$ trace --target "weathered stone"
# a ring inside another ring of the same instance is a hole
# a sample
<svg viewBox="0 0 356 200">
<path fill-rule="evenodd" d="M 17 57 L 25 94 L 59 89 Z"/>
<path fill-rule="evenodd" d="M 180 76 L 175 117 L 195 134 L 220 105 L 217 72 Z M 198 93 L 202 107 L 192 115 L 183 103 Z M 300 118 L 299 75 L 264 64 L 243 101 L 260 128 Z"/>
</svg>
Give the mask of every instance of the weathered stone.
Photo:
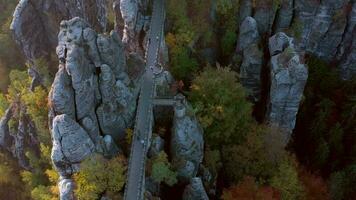
<svg viewBox="0 0 356 200">
<path fill-rule="evenodd" d="M 276 34 L 269 38 L 269 47 L 270 55 L 273 56 L 283 52 L 286 48 L 293 45 L 293 38 L 288 37 L 285 33 L 281 32 L 276 33 Z"/>
<path fill-rule="evenodd" d="M 137 38 L 136 26 L 138 19 L 137 20 L 139 10 L 138 5 L 138 1 L 136 0 L 120 0 L 120 7 L 121 15 L 124 21 L 124 26 L 123 37 L 122 39 L 124 44 L 127 45 L 128 49 L 133 52 L 139 48 L 139 44 Z"/>
<path fill-rule="evenodd" d="M 252 44 L 256 44 L 260 40 L 260 36 L 258 31 L 257 24 L 255 19 L 251 17 L 246 17 L 243 21 L 240 26 L 240 30 L 238 40 L 238 44 L 237 51 L 240 52 Z"/>
<path fill-rule="evenodd" d="M 95 113 L 95 109 L 100 98 L 100 93 L 98 87 L 98 79 L 95 74 L 96 68 L 101 66 L 101 60 L 96 45 L 96 33 L 88 27 L 88 26 L 81 18 L 74 18 L 67 21 L 62 21 L 59 36 L 59 44 L 57 50 L 59 59 L 61 59 L 62 55 L 58 49 L 64 48 L 66 53 L 65 58 L 66 69 L 71 78 L 71 83 L 74 90 L 76 117 L 78 121 L 89 134 L 95 143 L 99 140 L 99 125 Z M 84 48 L 85 45 L 88 48 Z"/>
<path fill-rule="evenodd" d="M 320 6 L 314 19 L 311 31 L 308 37 L 309 37 L 307 41 L 308 41 L 306 45 L 306 50 L 313 53 L 317 51 L 317 49 L 318 45 L 321 40 L 321 39 L 327 32 L 332 22 L 331 12 L 329 8 L 325 6 Z"/>
<path fill-rule="evenodd" d="M 95 150 L 95 146 L 88 133 L 76 122 L 67 115 L 63 114 L 64 115 L 59 115 L 54 118 L 53 123 L 52 135 L 53 139 L 52 155 L 51 156 L 54 166 L 61 176 L 66 177 L 71 175 L 78 170 L 71 165 L 79 163 L 92 154 Z"/>
<path fill-rule="evenodd" d="M 300 56 L 296 52 L 293 45 L 288 45 L 291 43 L 287 41 L 287 43 L 283 45 L 285 48 L 282 53 L 272 56 L 271 61 L 271 84 L 270 93 L 269 112 L 268 117 L 270 122 L 277 125 L 281 128 L 286 129 L 289 134 L 293 130 L 295 125 L 296 117 L 299 107 L 300 102 L 302 98 L 304 89 L 307 79 L 308 75 L 308 71 L 306 65 L 301 63 Z M 269 45 L 274 47 L 279 45 Z M 269 40 L 272 42 L 277 40 Z"/>
<path fill-rule="evenodd" d="M 13 105 L 11 105 L 6 111 L 4 115 L 0 120 L 0 146 L 4 149 L 9 149 L 10 145 L 11 146 L 13 139 L 11 135 L 10 134 L 9 126 L 8 124 L 13 114 Z"/>
<path fill-rule="evenodd" d="M 216 194 L 216 190 L 217 174 L 213 175 L 209 170 L 208 168 L 202 165 L 201 164 L 198 174 L 202 181 L 205 189 L 206 190 L 208 195 L 211 196 L 215 196 Z"/>
<path fill-rule="evenodd" d="M 282 0 L 281 3 L 278 13 L 277 17 L 276 15 L 276 20 L 275 25 L 277 33 L 278 32 L 287 30 L 290 26 L 292 21 L 294 8 L 293 6 L 294 0 Z"/>
<path fill-rule="evenodd" d="M 252 16 L 252 11 L 253 7 L 252 2 L 251 0 L 242 0 L 240 1 L 239 14 L 239 18 L 240 22 L 243 22 L 246 17 L 251 16 Z"/>
<path fill-rule="evenodd" d="M 148 152 L 148 156 L 150 157 L 154 157 L 160 153 L 160 152 L 164 150 L 165 141 L 161 137 L 157 135 L 153 135 L 151 144 Z"/>
<path fill-rule="evenodd" d="M 130 88 L 123 83 L 119 80 L 115 82 L 114 74 L 112 72 L 110 67 L 106 65 L 102 65 L 101 69 L 100 80 L 100 89 L 103 99 L 103 104 L 100 105 L 97 110 L 97 114 L 101 129 L 104 133 L 112 136 L 115 141 L 123 140 L 125 136 L 125 129 L 131 125 L 132 125 L 135 113 L 136 107 L 136 103 L 135 99 L 138 97 L 133 94 Z"/>
<path fill-rule="evenodd" d="M 60 180 L 58 184 L 59 190 L 59 194 L 60 200 L 73 200 L 75 199 L 74 192 L 75 188 L 75 184 L 73 180 L 72 179 L 60 178 Z"/>
<path fill-rule="evenodd" d="M 156 88 L 154 96 L 164 98 L 169 97 L 173 97 L 175 94 L 171 91 L 171 87 L 174 82 L 174 79 L 172 75 L 167 71 L 163 71 L 163 67 L 162 70 L 162 72 L 156 75 L 155 76 L 154 80 L 155 82 L 155 86 Z"/>
<path fill-rule="evenodd" d="M 274 6 L 274 3 L 276 3 L 272 0 L 265 0 L 263 1 L 256 1 L 256 4 L 254 16 L 253 16 L 257 23 L 258 30 L 261 35 L 268 34 L 268 36 L 271 32 L 272 26 L 274 21 L 276 10 L 276 6 Z"/>
<path fill-rule="evenodd" d="M 127 71 L 126 66 L 126 61 L 123 49 L 123 45 L 116 32 L 111 32 L 110 36 L 102 34 L 99 34 L 97 40 L 97 44 L 101 59 L 103 64 L 106 64 L 111 67 L 111 69 L 115 76 L 116 80 L 122 79 L 126 79 L 128 78 L 126 72 Z"/>
<path fill-rule="evenodd" d="M 184 111 L 188 105 L 186 103 L 175 105 L 175 116 L 173 121 L 173 125 L 171 143 L 171 150 L 172 158 L 176 163 L 172 164 L 183 163 L 183 166 L 178 168 L 178 178 L 183 181 L 188 181 L 196 175 L 198 171 L 200 163 L 202 162 L 204 149 L 204 143 L 202 130 L 194 116 L 190 116 L 186 113 Z"/>
<path fill-rule="evenodd" d="M 254 102 L 258 102 L 260 100 L 261 94 L 261 73 L 263 61 L 263 53 L 256 44 L 251 44 L 250 46 L 246 48 L 243 52 L 243 62 L 240 68 L 240 77 L 241 83 L 247 90 L 248 94 Z"/>
<path fill-rule="evenodd" d="M 64 65 L 60 65 L 59 68 L 58 72 L 57 72 L 49 94 L 49 100 L 50 104 L 54 111 L 55 115 L 67 114 L 67 115 L 73 119 L 76 119 L 74 91 L 71 84 L 71 77 L 68 75 Z"/>
<path fill-rule="evenodd" d="M 208 195 L 207 195 L 202 182 L 200 178 L 192 178 L 189 185 L 186 186 L 183 193 L 183 200 L 209 200 Z"/>
<path fill-rule="evenodd" d="M 355 61 L 356 55 L 355 48 L 356 44 L 355 40 L 356 30 L 356 3 L 355 1 L 352 5 L 352 9 L 349 15 L 347 27 L 344 36 L 344 38 L 339 48 L 338 58 L 341 59 L 340 70 L 342 79 L 347 80 L 351 78 L 352 76 L 356 74 L 355 71 Z"/>
<path fill-rule="evenodd" d="M 356 39 L 354 39 L 352 42 L 351 49 L 350 47 L 350 52 L 340 64 L 341 76 L 342 79 L 347 80 L 351 79 L 352 77 L 356 75 Z M 354 28 L 353 34 L 353 38 L 355 38 L 356 37 L 356 28 Z"/>
<path fill-rule="evenodd" d="M 148 191 L 151 195 L 158 196 L 160 195 L 160 184 L 156 182 L 150 177 L 146 177 L 145 180 L 145 185 L 146 191 Z"/>
<path fill-rule="evenodd" d="M 260 97 L 261 83 L 261 73 L 263 61 L 263 53 L 260 49 L 258 45 L 260 41 L 260 35 L 259 35 L 256 21 L 251 17 L 246 17 L 240 26 L 240 30 L 238 42 L 237 52 L 236 56 L 242 54 L 242 63 L 240 67 L 239 66 L 241 81 L 242 85 L 247 89 L 250 98 L 255 102 L 259 101 Z"/>
<path fill-rule="evenodd" d="M 349 1 L 345 0 L 331 1 L 322 1 L 321 3 L 314 1 L 295 0 L 296 2 L 297 20 L 302 26 L 302 39 L 297 43 L 300 49 L 305 50 L 309 53 L 319 57 L 324 60 L 331 61 L 336 58 L 339 59 L 344 52 L 344 48 L 345 43 L 342 41 L 348 38 L 346 28 L 348 23 L 352 26 L 347 19 L 347 8 Z M 339 49 L 339 55 L 336 57 L 338 51 Z"/>
<path fill-rule="evenodd" d="M 47 0 L 20 0 L 14 13 L 11 28 L 16 41 L 24 53 L 25 57 L 29 60 L 33 61 L 36 59 L 43 57 L 49 57 L 57 45 L 57 35 L 59 31 L 58 26 L 61 20 L 68 19 L 75 17 L 82 17 L 96 29 L 101 31 L 105 30 L 107 17 L 106 16 L 106 0 L 88 0 L 84 1 L 76 0 L 61 0 L 57 1 Z"/>
<path fill-rule="evenodd" d="M 34 124 L 26 113 L 26 107 L 19 102 L 21 101 L 15 100 L 6 111 L 4 116 L 0 120 L 0 148 L 5 151 L 8 151 L 18 162 L 19 166 L 25 169 L 29 170 L 30 166 L 27 158 L 25 154 L 26 149 L 32 149 L 37 152 L 39 145 Z M 14 124 L 18 123 L 17 124 L 16 130 L 14 126 L 11 130 L 9 126 L 10 120 L 16 120 Z M 20 113 L 19 118 L 15 118 L 15 116 Z"/>
</svg>

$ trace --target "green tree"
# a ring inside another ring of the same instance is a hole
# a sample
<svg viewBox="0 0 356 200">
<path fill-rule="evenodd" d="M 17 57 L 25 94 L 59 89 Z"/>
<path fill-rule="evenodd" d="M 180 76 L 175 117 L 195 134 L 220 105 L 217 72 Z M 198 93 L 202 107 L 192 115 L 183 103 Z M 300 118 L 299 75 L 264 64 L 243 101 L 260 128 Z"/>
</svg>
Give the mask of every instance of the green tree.
<svg viewBox="0 0 356 200">
<path fill-rule="evenodd" d="M 20 200 L 29 199 L 29 193 L 23 185 L 24 185 L 18 173 L 19 169 L 19 167 L 16 161 L 9 155 L 5 153 L 0 153 L 0 199 L 9 199 Z"/>
<path fill-rule="evenodd" d="M 275 176 L 271 179 L 271 186 L 275 188 L 280 191 L 282 200 L 296 200 L 303 199 L 304 195 L 304 190 L 302 185 L 298 177 L 298 173 L 296 169 L 295 165 L 291 159 L 284 159 L 279 166 Z"/>
<path fill-rule="evenodd" d="M 355 197 L 356 193 L 356 165 L 350 165 L 345 168 L 345 169 L 335 172 L 331 175 L 330 182 L 330 191 L 332 199 L 335 200 L 353 199 Z"/>
<path fill-rule="evenodd" d="M 0 0 L 0 45 L 0 90 L 5 91 L 9 82 L 8 76 L 11 69 L 16 69 L 23 68 L 24 64 L 24 59 L 15 42 L 12 37 L 10 29 L 10 25 L 12 20 L 12 15 L 15 8 L 18 2 L 17 0 Z"/>
<path fill-rule="evenodd" d="M 207 67 L 199 76 L 194 79 L 191 88 L 192 89 L 189 95 L 189 99 L 193 106 L 199 121 L 204 129 L 204 136 L 207 143 L 212 149 L 220 148 L 224 144 L 238 144 L 242 142 L 245 136 L 249 131 L 250 126 L 254 121 L 251 116 L 252 106 L 246 99 L 246 95 L 242 86 L 238 81 L 238 74 L 227 68 L 219 68 L 215 69 L 211 67 Z"/>
<path fill-rule="evenodd" d="M 152 170 L 151 171 L 151 176 L 155 182 L 159 183 L 163 182 L 170 186 L 172 186 L 177 183 L 177 174 L 176 172 L 172 170 L 172 167 L 168 160 L 167 155 L 164 151 L 161 151 L 157 156 L 153 158 Z"/>
<path fill-rule="evenodd" d="M 0 118 L 4 115 L 7 108 L 8 108 L 9 104 L 5 97 L 1 92 L 0 94 Z"/>
<path fill-rule="evenodd" d="M 41 142 L 45 144 L 46 145 L 50 145 L 51 143 L 51 136 L 49 132 L 48 121 L 48 101 L 47 97 L 48 95 L 48 91 L 41 86 L 39 86 L 35 88 L 34 92 L 27 92 L 22 96 L 22 100 L 25 105 L 26 105 L 27 109 L 27 115 L 28 113 L 36 126 L 38 136 Z"/>
</svg>

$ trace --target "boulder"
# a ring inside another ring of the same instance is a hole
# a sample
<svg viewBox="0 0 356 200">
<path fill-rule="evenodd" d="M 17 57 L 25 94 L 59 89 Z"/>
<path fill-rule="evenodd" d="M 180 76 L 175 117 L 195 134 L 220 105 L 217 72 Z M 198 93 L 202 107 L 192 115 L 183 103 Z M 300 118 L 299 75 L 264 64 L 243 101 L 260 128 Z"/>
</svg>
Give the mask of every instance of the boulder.
<svg viewBox="0 0 356 200">
<path fill-rule="evenodd" d="M 151 144 L 148 152 L 148 156 L 152 158 L 153 157 L 157 156 L 160 152 L 164 150 L 165 141 L 161 137 L 157 135 L 153 135 Z"/>
<path fill-rule="evenodd" d="M 64 115 L 59 115 L 54 118 L 53 123 L 52 135 L 53 139 L 53 144 L 51 157 L 54 165 L 59 174 L 64 177 L 69 177 L 74 173 L 78 171 L 76 164 L 78 164 L 92 154 L 95 150 L 95 145 L 87 132 L 75 121 L 67 115 L 63 114 Z"/>
</svg>

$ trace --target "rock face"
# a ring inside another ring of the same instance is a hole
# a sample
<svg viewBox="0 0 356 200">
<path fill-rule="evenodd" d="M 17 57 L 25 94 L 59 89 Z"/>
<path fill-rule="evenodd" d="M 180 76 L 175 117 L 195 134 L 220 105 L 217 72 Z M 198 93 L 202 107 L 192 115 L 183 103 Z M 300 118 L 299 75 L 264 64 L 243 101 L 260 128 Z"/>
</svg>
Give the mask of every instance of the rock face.
<svg viewBox="0 0 356 200">
<path fill-rule="evenodd" d="M 287 30 L 290 26 L 292 21 L 293 15 L 293 9 L 294 11 L 293 4 L 294 0 L 283 0 L 279 3 L 281 3 L 279 11 L 277 16 L 276 17 L 276 23 L 275 21 L 276 31 L 278 32 Z"/>
<path fill-rule="evenodd" d="M 270 54 L 273 55 L 271 59 L 271 80 L 270 97 L 268 118 L 271 123 L 276 124 L 281 128 L 285 129 L 290 133 L 294 129 L 296 117 L 308 75 L 308 71 L 306 65 L 301 62 L 300 55 L 296 52 L 291 38 L 283 33 L 279 33 L 269 39 Z"/>
<path fill-rule="evenodd" d="M 237 50 L 238 52 L 242 51 L 252 44 L 254 44 L 258 43 L 260 39 L 260 35 L 258 29 L 257 23 L 255 19 L 251 17 L 246 17 L 242 22 L 240 26 L 240 30 L 238 40 L 238 45 Z"/>
<path fill-rule="evenodd" d="M 258 45 L 260 41 L 260 36 L 258 30 L 256 21 L 251 17 L 246 17 L 243 21 L 240 27 L 239 41 L 239 45 L 238 50 L 242 51 L 243 61 L 240 67 L 240 76 L 242 85 L 246 88 L 250 97 L 254 102 L 258 102 L 260 100 L 261 86 L 261 73 L 263 61 L 263 53 L 260 49 Z"/>
<path fill-rule="evenodd" d="M 50 111 L 50 122 L 53 141 L 52 160 L 56 169 L 61 176 L 61 181 L 59 186 L 62 199 L 72 199 L 73 183 L 70 176 L 79 170 L 79 164 L 94 152 L 102 154 L 107 157 L 112 157 L 121 151 L 117 145 L 125 137 L 124 130 L 132 125 L 135 113 L 140 76 L 129 77 L 127 73 L 126 59 L 121 41 L 117 34 L 113 32 L 109 35 L 96 34 L 83 19 L 77 17 L 70 20 L 61 22 L 58 38 L 57 54 L 60 64 L 49 95 Z"/>
<path fill-rule="evenodd" d="M 178 178 L 182 181 L 186 182 L 195 177 L 198 171 L 200 163 L 202 162 L 204 151 L 204 143 L 202 130 L 194 116 L 189 116 L 185 109 L 189 108 L 186 102 L 181 104 L 177 104 L 175 107 L 175 114 L 173 122 L 172 136 L 171 141 L 171 153 L 174 165 L 178 165 Z"/>
<path fill-rule="evenodd" d="M 323 1 L 320 3 L 317 1 L 295 0 L 296 15 L 298 21 L 301 26 L 302 30 L 301 38 L 298 40 L 297 45 L 300 49 L 305 50 L 309 53 L 319 57 L 324 60 L 329 61 L 335 61 L 340 63 L 341 78 L 348 79 L 356 72 L 353 70 L 347 70 L 355 66 L 348 61 L 353 57 L 352 46 L 354 40 L 353 33 L 356 22 L 356 2 L 346 0 L 328 1 Z"/>
<path fill-rule="evenodd" d="M 183 197 L 182 199 L 185 200 L 209 200 L 208 195 L 207 195 L 205 190 L 201 179 L 199 178 L 192 178 L 189 185 L 188 184 L 184 190 Z"/>
<path fill-rule="evenodd" d="M 70 200 L 75 199 L 74 194 L 74 193 L 73 189 L 75 188 L 75 184 L 74 184 L 73 180 L 69 179 L 62 179 L 61 181 L 60 179 L 58 186 L 59 186 L 60 194 L 60 196 L 59 194 L 61 200 Z"/>
<path fill-rule="evenodd" d="M 53 145 L 51 157 L 54 165 L 59 174 L 64 177 L 70 177 L 74 173 L 78 171 L 79 167 L 79 163 L 89 156 L 95 151 L 95 145 L 89 136 L 89 134 L 77 123 L 67 115 L 57 115 L 53 121 L 52 138 L 53 136 Z"/>
<path fill-rule="evenodd" d="M 148 32 L 149 17 L 145 16 L 146 12 L 147 12 L 148 0 L 120 0 L 119 6 L 121 15 L 117 13 L 117 20 L 123 20 L 124 24 L 123 34 L 122 39 L 123 43 L 127 46 L 127 50 L 133 52 L 137 52 L 143 55 L 145 45 L 143 42 L 144 39 L 142 33 Z M 117 24 L 122 24 L 122 22 L 118 21 Z"/>
<path fill-rule="evenodd" d="M 266 0 L 262 1 L 256 1 L 256 5 L 255 9 L 254 18 L 256 20 L 258 28 L 259 33 L 262 35 L 271 33 L 274 20 L 276 11 L 276 6 L 274 6 L 274 1 L 272 0 Z"/>
<path fill-rule="evenodd" d="M 10 28 L 12 32 L 13 36 L 29 63 L 30 64 L 29 73 L 33 80 L 31 87 L 32 90 L 36 85 L 41 84 L 41 79 L 38 68 L 35 61 L 36 59 L 43 58 L 47 60 L 51 60 L 51 54 L 57 45 L 57 36 L 59 31 L 58 26 L 61 20 L 68 19 L 75 17 L 81 17 L 88 23 L 98 31 L 105 31 L 107 22 L 107 0 L 87 0 L 83 1 L 79 0 L 61 0 L 57 1 L 47 0 L 20 0 L 15 10 Z"/>
<path fill-rule="evenodd" d="M 240 23 L 239 36 L 237 47 L 237 53 L 242 54 L 243 49 L 254 43 L 256 38 L 262 39 L 263 44 L 265 39 L 276 33 L 283 31 L 295 32 L 295 46 L 298 51 L 304 51 L 308 54 L 318 57 L 324 61 L 336 63 L 340 68 L 341 77 L 344 79 L 350 79 L 355 73 L 353 62 L 355 56 L 353 51 L 354 31 L 356 23 L 356 2 L 347 0 L 338 0 L 334 1 L 330 0 L 321 1 L 311 0 L 286 0 L 274 1 L 270 0 L 264 1 L 256 1 L 254 5 L 251 0 L 240 1 L 239 16 Z M 251 50 L 251 55 L 250 57 L 257 52 Z M 254 30 L 257 25 L 257 32 Z"/>
<path fill-rule="evenodd" d="M 352 76 L 356 74 L 356 68 L 355 64 L 356 56 L 356 49 L 355 51 L 356 43 L 355 39 L 356 31 L 356 3 L 355 1 L 352 5 L 352 9 L 348 17 L 348 21 L 347 26 L 345 33 L 344 38 L 340 46 L 339 52 L 338 56 L 342 56 L 342 60 L 340 69 L 341 73 L 341 77 L 346 80 L 350 79 Z"/>
<path fill-rule="evenodd" d="M 106 27 L 106 0 L 88 0 L 84 1 L 76 0 L 62 0 L 58 1 L 46 0 L 20 0 L 14 13 L 11 29 L 15 39 L 23 51 L 27 59 L 32 60 L 45 56 L 49 56 L 50 50 L 54 50 L 57 44 L 57 35 L 59 31 L 58 26 L 61 20 L 68 19 L 75 17 L 80 17 L 90 24 L 98 31 L 103 31 Z"/>
<path fill-rule="evenodd" d="M 22 105 L 20 101 L 15 101 L 6 111 L 4 115 L 0 120 L 0 149 L 10 152 L 14 158 L 16 158 L 20 167 L 29 170 L 30 168 L 28 161 L 25 155 L 25 149 L 29 148 L 35 151 L 39 150 L 37 137 L 34 123 L 31 119 L 26 113 L 26 106 Z M 13 125 L 9 124 L 12 120 Z"/>
<path fill-rule="evenodd" d="M 252 2 L 251 0 L 242 0 L 240 1 L 239 14 L 239 18 L 240 22 L 244 21 L 245 18 L 249 16 L 252 16 L 252 11 L 253 7 Z"/>
</svg>

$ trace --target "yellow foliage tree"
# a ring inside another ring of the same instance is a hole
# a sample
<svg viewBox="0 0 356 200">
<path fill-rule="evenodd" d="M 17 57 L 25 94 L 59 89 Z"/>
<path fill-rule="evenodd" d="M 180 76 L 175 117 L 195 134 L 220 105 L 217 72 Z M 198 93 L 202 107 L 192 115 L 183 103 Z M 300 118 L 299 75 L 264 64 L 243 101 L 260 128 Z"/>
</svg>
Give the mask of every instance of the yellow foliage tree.
<svg viewBox="0 0 356 200">
<path fill-rule="evenodd" d="M 118 193 L 122 188 L 125 182 L 127 165 L 125 159 L 121 156 L 116 157 L 110 160 L 105 159 L 103 156 L 97 154 L 92 156 L 81 163 L 81 170 L 73 176 L 77 184 L 77 188 L 75 191 L 76 196 L 80 199 L 89 200 L 94 200 L 99 198 L 99 195 L 105 192 Z"/>
</svg>

